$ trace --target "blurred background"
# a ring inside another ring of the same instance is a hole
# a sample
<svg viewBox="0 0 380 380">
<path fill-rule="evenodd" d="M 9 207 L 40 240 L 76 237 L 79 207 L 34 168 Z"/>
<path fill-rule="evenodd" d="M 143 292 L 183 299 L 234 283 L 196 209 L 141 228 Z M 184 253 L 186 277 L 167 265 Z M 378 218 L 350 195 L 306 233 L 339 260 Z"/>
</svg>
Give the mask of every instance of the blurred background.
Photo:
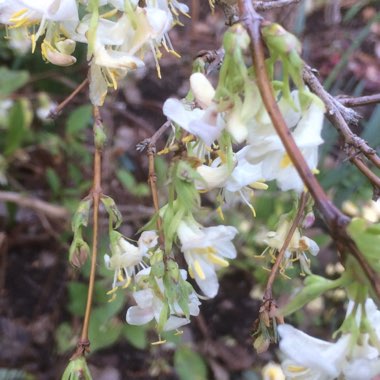
<svg viewBox="0 0 380 380">
<path fill-rule="evenodd" d="M 88 265 L 79 273 L 68 264 L 68 249 L 71 239 L 70 216 L 80 201 L 90 191 L 92 178 L 92 113 L 86 90 L 81 91 L 54 121 L 47 118 L 50 109 L 62 101 L 87 77 L 86 49 L 78 43 L 76 50 L 77 63 L 67 69 L 44 63 L 38 50 L 32 55 L 30 45 L 14 30 L 0 29 L 0 52 L 0 379 L 59 379 L 76 344 L 85 307 L 87 288 Z M 257 218 L 245 207 L 225 211 L 225 223 L 237 226 L 240 233 L 236 240 L 239 256 L 222 275 L 220 292 L 216 298 L 202 303 L 201 314 L 183 329 L 183 335 L 166 334 L 167 345 L 151 346 L 158 338 L 151 328 L 126 325 L 125 312 L 130 300 L 126 291 L 109 304 L 106 292 L 110 287 L 112 274 L 103 267 L 103 255 L 108 252 L 108 241 L 101 240 L 94 308 L 90 326 L 91 353 L 88 360 L 95 380 L 135 379 L 226 380 L 259 380 L 262 365 L 276 358 L 276 346 L 263 354 L 256 354 L 252 346 L 253 323 L 257 317 L 267 272 L 263 268 L 267 264 L 257 257 L 264 248 L 260 243 L 267 230 L 263 230 L 262 224 L 273 230 L 280 215 L 288 211 L 292 200 L 290 195 L 277 192 L 274 185 L 269 190 L 257 194 L 254 200 Z M 160 61 L 162 78 L 158 80 L 153 58 L 148 59 L 145 70 L 130 73 L 116 91 L 110 91 L 101 112 L 109 140 L 104 153 L 102 188 L 104 193 L 114 198 L 123 216 L 122 234 L 136 239 L 136 232 L 154 214 L 147 180 L 148 166 L 146 155 L 136 151 L 136 144 L 149 137 L 165 122 L 161 109 L 164 101 L 171 96 L 181 98 L 186 95 L 193 60 L 200 51 L 219 49 L 225 26 L 222 12 L 211 13 L 206 0 L 187 0 L 193 20 L 182 17 L 184 26 L 173 28 L 170 38 L 181 59 L 165 53 Z M 380 92 L 380 1 L 350 0 L 304 1 L 296 5 L 264 13 L 265 18 L 278 22 L 299 37 L 303 45 L 303 57 L 308 64 L 317 69 L 326 89 L 336 96 L 362 96 Z M 347 160 L 335 130 L 326 121 L 319 179 L 334 201 L 352 215 L 364 213 L 373 221 L 379 221 L 380 209 L 371 199 L 372 189 L 368 182 Z M 344 295 L 336 291 L 318 299 L 289 320 L 304 330 L 322 338 L 331 336 L 344 317 Z M 333 278 L 342 270 L 333 244 L 318 218 L 309 235 L 322 247 L 317 261 L 313 261 L 313 271 Z M 362 118 L 355 131 L 375 148 L 380 148 L 380 105 L 357 108 Z M 279 278 L 273 291 L 280 302 L 286 302 L 298 282 Z M 160 198 L 165 199 L 165 175 L 168 165 L 168 157 L 160 156 L 156 161 Z M 220 221 L 211 201 L 205 194 L 204 221 Z M 103 211 L 100 231 L 107 229 L 107 218 Z M 164 148 L 163 138 L 158 144 L 158 149 Z"/>
</svg>

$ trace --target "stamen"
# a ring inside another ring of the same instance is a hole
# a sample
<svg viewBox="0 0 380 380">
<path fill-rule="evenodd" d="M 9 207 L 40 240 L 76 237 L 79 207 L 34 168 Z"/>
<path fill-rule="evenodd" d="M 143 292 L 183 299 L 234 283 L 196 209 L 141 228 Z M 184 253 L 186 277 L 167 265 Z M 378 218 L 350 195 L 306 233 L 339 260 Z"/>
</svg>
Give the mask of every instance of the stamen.
<svg viewBox="0 0 380 380">
<path fill-rule="evenodd" d="M 229 266 L 229 262 L 221 258 L 215 254 L 211 253 L 212 254 L 208 254 L 208 259 L 213 263 L 219 265 L 223 267 L 227 267 Z"/>
<path fill-rule="evenodd" d="M 280 162 L 280 168 L 284 169 L 285 168 L 286 168 L 291 165 L 292 165 L 292 162 L 288 154 L 286 153 L 285 153 L 281 161 Z"/>
<path fill-rule="evenodd" d="M 115 287 L 105 293 L 108 295 L 115 294 L 115 293 L 118 289 L 118 287 Z"/>
<path fill-rule="evenodd" d="M 196 273 L 199 277 L 200 279 L 204 280 L 206 277 L 198 260 L 195 260 L 193 264 L 194 269 Z"/>
</svg>

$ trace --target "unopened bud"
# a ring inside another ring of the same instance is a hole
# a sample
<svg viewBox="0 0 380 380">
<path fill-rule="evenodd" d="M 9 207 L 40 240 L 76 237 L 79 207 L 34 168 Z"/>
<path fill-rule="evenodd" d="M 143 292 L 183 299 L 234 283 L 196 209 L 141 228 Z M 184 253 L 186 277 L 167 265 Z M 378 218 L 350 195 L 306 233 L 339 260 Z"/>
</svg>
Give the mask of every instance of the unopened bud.
<svg viewBox="0 0 380 380">
<path fill-rule="evenodd" d="M 309 228 L 314 224 L 315 220 L 315 216 L 313 212 L 309 212 L 305 217 L 302 223 L 302 227 L 305 228 Z"/>
<path fill-rule="evenodd" d="M 267 45 L 272 49 L 277 52 L 281 54 L 288 54 L 294 51 L 301 54 L 301 45 L 297 38 L 292 34 L 285 30 L 281 25 L 275 23 L 271 23 L 262 28 L 262 34 Z"/>
<path fill-rule="evenodd" d="M 77 358 L 70 361 L 65 370 L 62 376 L 62 380 L 92 380 L 92 377 L 88 368 L 85 358 L 82 356 Z"/>
</svg>

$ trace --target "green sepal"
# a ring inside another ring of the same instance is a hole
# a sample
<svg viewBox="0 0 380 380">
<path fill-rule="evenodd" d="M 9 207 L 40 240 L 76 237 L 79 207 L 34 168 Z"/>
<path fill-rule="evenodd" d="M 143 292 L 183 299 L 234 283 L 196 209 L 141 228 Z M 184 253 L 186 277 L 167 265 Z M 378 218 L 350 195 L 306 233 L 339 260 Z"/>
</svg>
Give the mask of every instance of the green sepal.
<svg viewBox="0 0 380 380">
<path fill-rule="evenodd" d="M 295 296 L 285 307 L 281 309 L 279 313 L 284 316 L 289 315 L 303 307 L 306 304 L 312 301 L 327 291 L 330 290 L 347 285 L 351 282 L 350 276 L 345 276 L 344 273 L 341 277 L 335 280 L 330 280 L 325 278 L 321 276 L 314 275 L 310 275 L 305 279 L 304 284 L 305 285 L 300 292 L 298 292 Z"/>
<path fill-rule="evenodd" d="M 96 148 L 102 150 L 104 147 L 106 143 L 107 139 L 107 137 L 104 130 L 104 126 L 102 124 L 96 123 L 94 125 L 94 143 Z"/>
<path fill-rule="evenodd" d="M 80 202 L 76 211 L 74 215 L 71 223 L 74 234 L 78 232 L 77 231 L 83 227 L 87 227 L 89 219 L 89 216 L 93 201 L 92 198 L 85 198 Z"/>
<path fill-rule="evenodd" d="M 165 266 L 163 258 L 164 256 L 164 252 L 160 249 L 156 251 L 153 254 L 150 259 L 151 270 L 151 274 L 157 278 L 161 278 L 164 276 L 165 270 Z"/>
<path fill-rule="evenodd" d="M 82 355 L 81 357 L 71 360 L 67 366 L 62 376 L 61 380 L 92 380 L 92 376 L 91 375 L 85 359 Z"/>
<path fill-rule="evenodd" d="M 163 331 L 163 329 L 169 317 L 170 311 L 170 310 L 169 306 L 167 302 L 164 302 L 163 306 L 160 313 L 157 328 L 159 332 Z"/>
<path fill-rule="evenodd" d="M 119 228 L 122 222 L 123 221 L 122 216 L 116 205 L 115 201 L 110 197 L 105 195 L 102 195 L 100 199 L 104 206 L 109 216 L 109 220 L 111 225 L 115 229 Z"/>
</svg>

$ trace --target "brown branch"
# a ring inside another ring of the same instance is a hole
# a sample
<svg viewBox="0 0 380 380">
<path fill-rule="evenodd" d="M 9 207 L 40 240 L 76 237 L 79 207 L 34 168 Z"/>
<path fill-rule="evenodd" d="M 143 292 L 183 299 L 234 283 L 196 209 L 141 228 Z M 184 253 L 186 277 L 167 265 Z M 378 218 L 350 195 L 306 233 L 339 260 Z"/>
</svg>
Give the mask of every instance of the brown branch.
<svg viewBox="0 0 380 380">
<path fill-rule="evenodd" d="M 56 107 L 49 112 L 48 118 L 52 118 L 53 119 L 57 117 L 60 113 L 75 97 L 81 90 L 87 86 L 89 82 L 89 78 L 86 78 L 83 82 L 79 84 L 77 88 L 63 101 Z"/>
<path fill-rule="evenodd" d="M 5 191 L 0 191 L 0 202 L 9 202 L 17 204 L 19 206 L 32 209 L 34 211 L 39 212 L 51 218 L 58 219 L 62 219 L 66 220 L 69 218 L 69 214 L 68 210 L 62 207 L 54 205 L 36 198 L 30 197 L 20 193 Z"/>
<path fill-rule="evenodd" d="M 346 227 L 350 219 L 336 208 L 328 198 L 323 189 L 310 170 L 303 156 L 295 142 L 292 135 L 285 122 L 276 102 L 265 66 L 264 46 L 262 42 L 260 30 L 262 18 L 257 14 L 252 5 L 251 1 L 245 0 L 239 0 L 239 10 L 246 28 L 250 36 L 250 42 L 252 58 L 257 76 L 257 82 L 262 99 L 275 129 L 284 146 L 287 153 L 300 176 L 308 189 L 325 221 L 329 229 L 330 235 L 336 240 L 339 250 L 345 254 L 345 247 L 348 252 L 354 256 L 363 270 L 377 295 L 380 299 L 380 280 L 376 273 L 367 261 L 347 232 Z"/>
<path fill-rule="evenodd" d="M 308 193 L 303 192 L 300 198 L 299 204 L 298 208 L 297 213 L 287 234 L 284 242 L 276 258 L 275 264 L 273 266 L 269 275 L 263 298 L 264 302 L 268 300 L 272 300 L 272 287 L 280 267 L 282 261 L 284 257 L 286 250 L 290 243 L 295 231 L 299 225 L 304 214 L 304 211 L 307 203 Z"/>
<path fill-rule="evenodd" d="M 326 107 L 326 116 L 333 125 L 343 137 L 346 144 L 354 148 L 356 152 L 364 154 L 376 167 L 380 168 L 380 159 L 373 148 L 369 147 L 365 141 L 352 132 L 347 122 L 341 113 L 344 112 L 344 107 L 325 90 L 310 68 L 306 66 L 303 72 L 303 77 L 306 83 L 310 88 L 324 103 Z M 370 170 L 368 169 L 363 171 L 363 165 L 357 165 L 357 160 L 351 160 L 365 176 Z M 371 177 L 376 176 L 372 172 Z M 375 182 L 378 183 L 379 180 Z"/>
<path fill-rule="evenodd" d="M 99 239 L 98 235 L 99 221 L 99 205 L 102 192 L 101 185 L 101 169 L 102 147 L 95 140 L 94 166 L 93 189 L 92 187 L 91 195 L 93 199 L 93 237 L 92 244 L 91 267 L 89 281 L 88 292 L 85 313 L 81 336 L 80 341 L 78 342 L 76 351 L 71 359 L 79 356 L 83 356 L 86 352 L 89 352 L 90 343 L 88 335 L 89 325 L 91 313 L 94 289 L 95 281 L 97 256 L 98 252 L 98 243 Z M 102 128 L 102 122 L 98 107 L 94 106 L 93 112 L 94 118 L 94 138 L 98 127 Z"/>
<path fill-rule="evenodd" d="M 280 8 L 299 3 L 302 0 L 279 0 L 275 1 L 265 1 L 267 2 L 261 1 L 253 1 L 253 6 L 255 10 L 260 11 L 265 11 Z"/>
<path fill-rule="evenodd" d="M 379 103 L 380 103 L 380 94 L 373 94 L 375 95 L 371 95 L 359 97 L 338 97 L 336 98 L 340 103 L 346 107 L 353 107 L 351 108 L 357 107 L 374 104 Z"/>
<path fill-rule="evenodd" d="M 162 222 L 161 218 L 159 214 L 159 207 L 158 192 L 156 184 L 157 184 L 157 177 L 155 171 L 155 165 L 156 145 L 157 141 L 171 124 L 171 122 L 167 121 L 156 131 L 152 137 L 144 140 L 137 145 L 137 151 L 143 151 L 147 147 L 148 165 L 149 167 L 148 180 L 151 190 L 153 203 L 155 211 L 157 214 L 157 228 L 159 235 L 160 244 L 163 246 L 164 244 L 164 238 L 162 228 Z"/>
</svg>

